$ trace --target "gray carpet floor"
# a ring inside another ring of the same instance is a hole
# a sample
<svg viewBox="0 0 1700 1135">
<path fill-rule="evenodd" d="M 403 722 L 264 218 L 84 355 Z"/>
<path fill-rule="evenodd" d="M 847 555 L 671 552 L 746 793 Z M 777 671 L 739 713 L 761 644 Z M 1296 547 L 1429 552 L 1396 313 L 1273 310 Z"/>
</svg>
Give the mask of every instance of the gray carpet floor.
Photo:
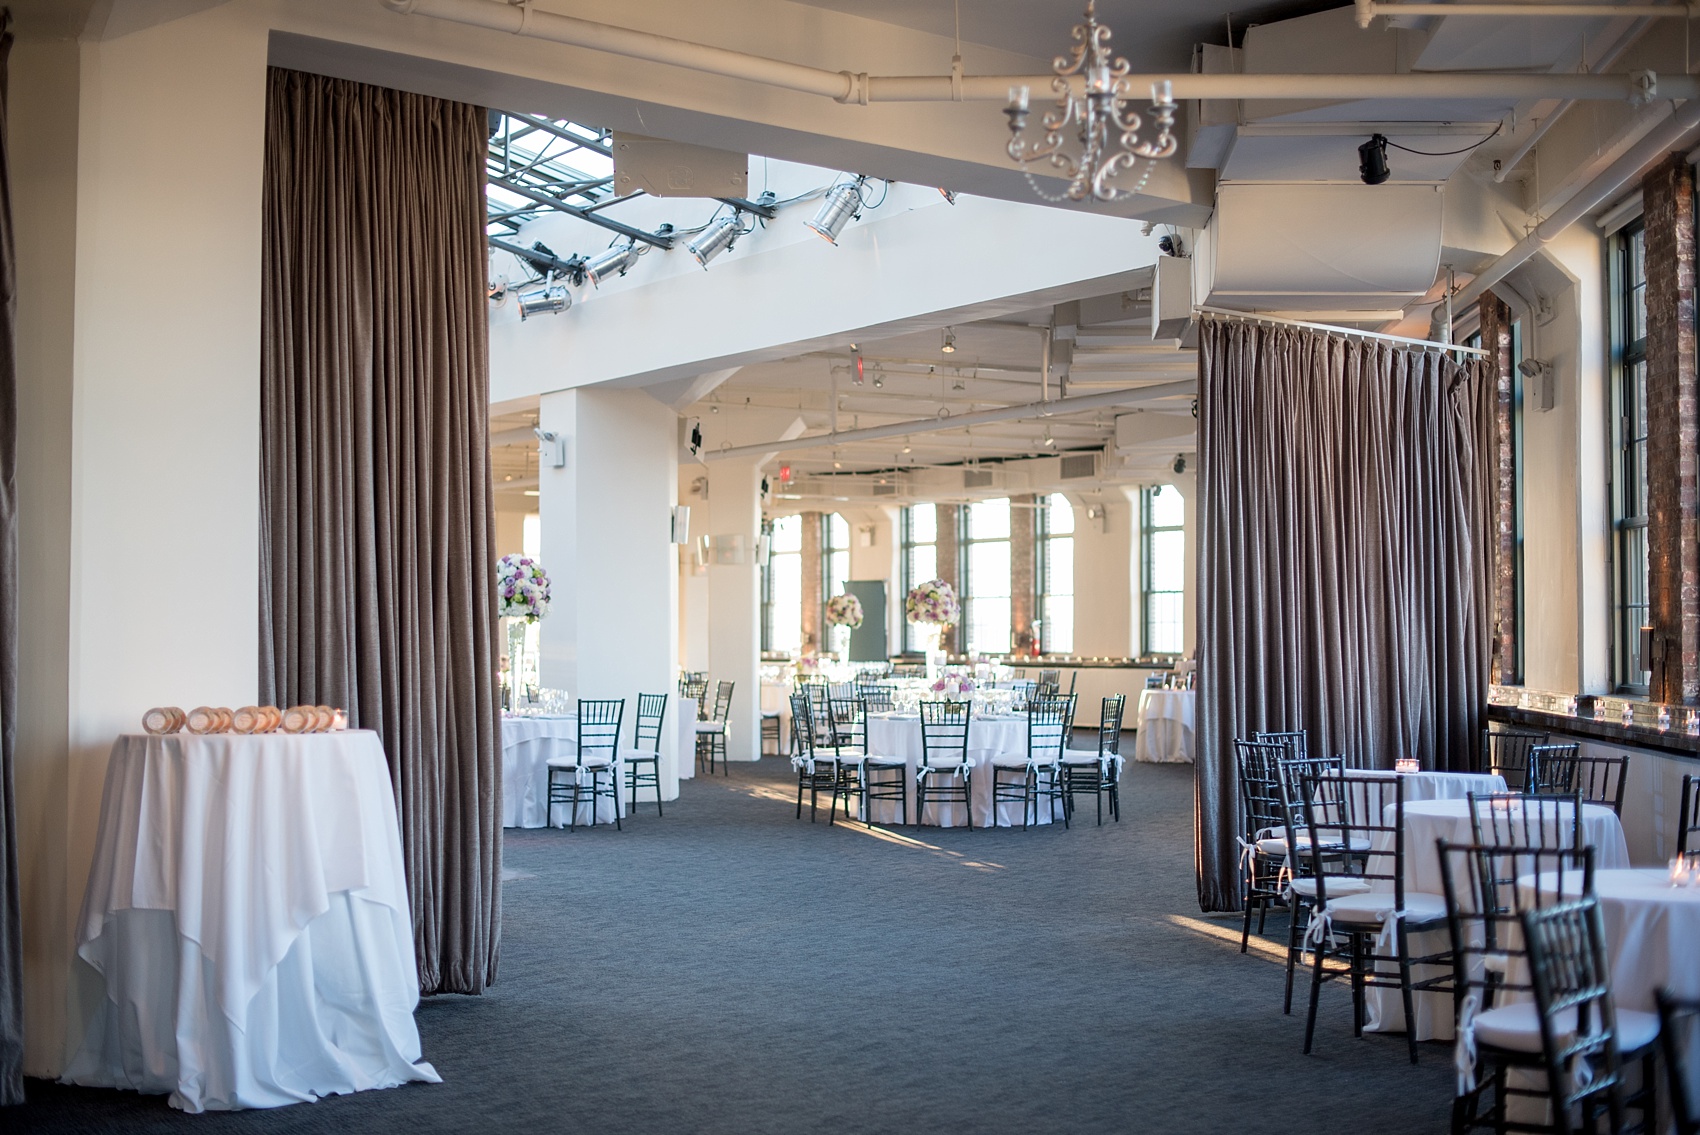
<svg viewBox="0 0 1700 1135">
<path fill-rule="evenodd" d="M 1198 915 L 1191 866 L 1191 768 L 1129 765 L 1121 823 L 1094 827 L 1088 811 L 1071 831 L 899 829 L 892 833 L 794 819 L 790 765 L 772 758 L 688 783 L 662 820 L 649 807 L 620 831 L 509 831 L 501 982 L 482 998 L 430 998 L 417 1013 L 426 1052 L 446 1081 L 268 1111 L 184 1116 L 154 1098 L 29 1082 L 30 1104 L 0 1115 L 4 1131 L 248 1133 L 538 1131 L 604 1133 L 909 1133 L 1080 1132 L 1434 1133 L 1446 1130 L 1451 1085 L 1449 1047 L 1425 1044 L 1418 1068 L 1407 1064 L 1402 1036 L 1352 1038 L 1347 990 L 1325 989 L 1315 1055 L 1301 1056 L 1303 1015 L 1282 1016 L 1278 951 L 1238 954 L 1238 919 Z"/>
</svg>

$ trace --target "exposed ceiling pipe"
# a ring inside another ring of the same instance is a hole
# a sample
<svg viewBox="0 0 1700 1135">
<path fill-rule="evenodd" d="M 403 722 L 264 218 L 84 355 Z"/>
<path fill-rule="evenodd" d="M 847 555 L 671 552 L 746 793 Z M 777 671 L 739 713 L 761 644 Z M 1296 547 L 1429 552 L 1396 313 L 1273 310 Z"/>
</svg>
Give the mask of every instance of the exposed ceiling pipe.
<svg viewBox="0 0 1700 1135">
<path fill-rule="evenodd" d="M 1502 182 L 1543 137 L 1548 130 L 1574 105 L 1575 100 L 1565 99 L 1558 102 L 1549 113 L 1539 120 L 1522 140 L 1515 151 L 1496 162 L 1493 175 L 1494 182 Z M 1647 29 L 1652 21 L 1646 19 L 1633 20 L 1618 40 L 1588 67 L 1590 73 L 1598 74 L 1608 71 L 1622 55 Z"/>
<path fill-rule="evenodd" d="M 958 415 L 906 421 L 881 426 L 704 451 L 705 462 L 837 446 L 858 442 L 926 434 L 991 423 L 1037 419 L 1083 411 L 1156 401 L 1164 398 L 1190 396 L 1196 392 L 1196 380 L 1190 379 L 1091 395 L 1004 407 Z"/>
<path fill-rule="evenodd" d="M 1628 16 L 1693 19 L 1700 15 L 1700 3 L 1637 3 L 1619 4 L 1597 3 L 1427 3 L 1402 0 L 1355 0 L 1356 18 L 1359 28 L 1367 28 L 1375 16 L 1578 17 L 1590 18 Z"/>
<path fill-rule="evenodd" d="M 1690 101 L 1682 104 L 1632 148 L 1479 274 L 1453 297 L 1455 310 L 1466 307 L 1562 233 L 1567 228 L 1621 193 L 1646 167 L 1665 153 L 1691 145 L 1690 136 L 1700 130 L 1700 103 Z"/>
<path fill-rule="evenodd" d="M 1025 86 L 1037 91 L 1049 90 L 1055 75 L 1010 76 L 871 76 L 864 72 L 833 71 L 537 10 L 530 3 L 512 4 L 497 0 L 380 0 L 392 10 L 649 61 L 830 98 L 841 103 L 979 101 L 1007 102 L 1012 88 Z M 1450 72 L 1385 75 L 1193 74 L 1128 75 L 1129 90 L 1140 93 L 1159 83 L 1169 83 L 1175 98 L 1238 100 L 1478 99 L 1517 102 L 1527 99 L 1556 98 L 1640 102 L 1651 98 L 1692 99 L 1700 95 L 1700 77 L 1677 74 L 1656 78 L 1649 72 L 1604 75 L 1564 73 L 1524 74 Z M 1083 92 L 1083 78 L 1071 80 Z M 1613 10 L 1628 15 L 1629 6 Z"/>
</svg>

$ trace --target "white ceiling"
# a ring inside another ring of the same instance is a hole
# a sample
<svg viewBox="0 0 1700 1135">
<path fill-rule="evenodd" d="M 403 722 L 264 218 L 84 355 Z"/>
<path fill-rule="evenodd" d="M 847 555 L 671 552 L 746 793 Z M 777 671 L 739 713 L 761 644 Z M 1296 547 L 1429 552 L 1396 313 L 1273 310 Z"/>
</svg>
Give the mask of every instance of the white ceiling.
<svg viewBox="0 0 1700 1135">
<path fill-rule="evenodd" d="M 1195 42 L 1227 43 L 1230 15 L 1236 43 L 1245 26 L 1350 5 L 1331 0 L 1292 0 L 1282 3 L 1235 3 L 1230 0 L 1100 0 L 1097 6 L 1099 22 L 1112 29 L 1112 48 L 1140 71 L 1187 71 Z M 1086 0 L 960 0 L 961 40 L 1041 57 L 1059 54 L 1070 45 L 1069 32 L 1083 15 Z M 951 0 L 793 0 L 801 5 L 833 10 L 942 36 L 952 36 L 956 10 Z"/>
</svg>

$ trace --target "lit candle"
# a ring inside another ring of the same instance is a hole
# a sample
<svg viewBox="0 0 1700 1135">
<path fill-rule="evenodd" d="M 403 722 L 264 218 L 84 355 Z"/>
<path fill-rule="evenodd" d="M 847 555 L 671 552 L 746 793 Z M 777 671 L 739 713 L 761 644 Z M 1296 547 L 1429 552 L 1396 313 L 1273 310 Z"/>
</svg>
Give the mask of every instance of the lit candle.
<svg viewBox="0 0 1700 1135">
<path fill-rule="evenodd" d="M 1029 108 L 1029 88 L 1025 86 L 1009 88 L 1009 109 L 1025 114 Z"/>
</svg>

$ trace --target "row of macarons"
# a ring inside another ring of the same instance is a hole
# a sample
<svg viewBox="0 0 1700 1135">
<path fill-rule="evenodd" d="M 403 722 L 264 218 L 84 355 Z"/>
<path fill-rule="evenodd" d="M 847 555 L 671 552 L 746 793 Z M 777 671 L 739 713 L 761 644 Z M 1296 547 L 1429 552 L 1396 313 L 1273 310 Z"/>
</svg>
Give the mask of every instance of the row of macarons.
<svg viewBox="0 0 1700 1135">
<path fill-rule="evenodd" d="M 155 707 L 144 714 L 143 727 L 148 734 L 163 735 L 187 731 L 194 734 L 262 734 L 282 731 L 288 734 L 319 733 L 347 729 L 347 721 L 345 711 L 327 706 L 301 705 L 283 709 L 273 706 L 248 706 L 237 709 L 201 706 L 187 712 L 175 706 Z"/>
</svg>

